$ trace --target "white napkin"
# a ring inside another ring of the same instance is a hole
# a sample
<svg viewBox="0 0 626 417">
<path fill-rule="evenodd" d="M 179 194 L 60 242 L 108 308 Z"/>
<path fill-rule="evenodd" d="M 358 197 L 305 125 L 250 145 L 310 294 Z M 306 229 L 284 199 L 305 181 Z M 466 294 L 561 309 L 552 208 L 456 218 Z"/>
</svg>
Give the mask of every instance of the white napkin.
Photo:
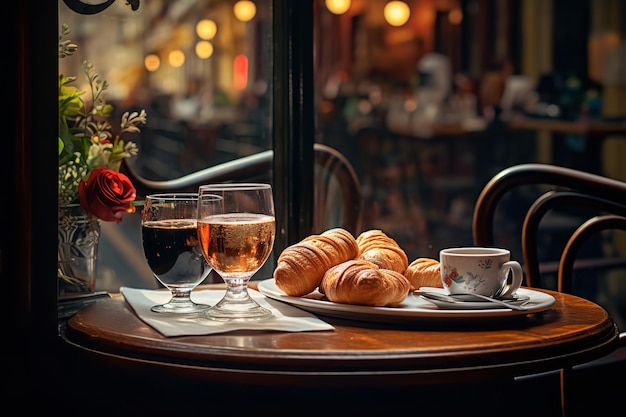
<svg viewBox="0 0 626 417">
<path fill-rule="evenodd" d="M 120 291 L 139 317 L 143 321 L 167 337 L 191 335 L 205 335 L 228 332 L 239 330 L 270 330 L 290 332 L 329 330 L 334 330 L 333 326 L 319 319 L 315 316 L 303 310 L 275 300 L 269 299 L 257 291 L 250 289 L 249 293 L 260 305 L 271 310 L 273 314 L 271 318 L 264 320 L 244 322 L 222 322 L 210 320 L 198 315 L 180 315 L 152 312 L 150 307 L 167 302 L 171 297 L 169 291 L 140 289 L 125 287 L 121 287 Z M 192 298 L 194 302 L 212 305 L 216 304 L 224 294 L 224 290 L 201 290 L 192 292 Z"/>
</svg>

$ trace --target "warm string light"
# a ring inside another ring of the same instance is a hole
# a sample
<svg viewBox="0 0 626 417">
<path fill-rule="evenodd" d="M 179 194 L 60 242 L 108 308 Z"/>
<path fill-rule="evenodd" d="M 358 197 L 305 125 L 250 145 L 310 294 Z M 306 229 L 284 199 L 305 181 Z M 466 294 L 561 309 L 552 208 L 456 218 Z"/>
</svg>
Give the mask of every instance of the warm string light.
<svg viewBox="0 0 626 417">
<path fill-rule="evenodd" d="M 173 67 L 180 67 L 184 64 L 185 60 L 185 56 L 182 50 L 174 50 L 169 53 L 168 58 L 169 64 Z"/>
<path fill-rule="evenodd" d="M 153 72 L 157 70 L 160 66 L 160 59 L 158 55 L 154 54 L 150 54 L 145 57 L 144 61 L 144 65 L 147 70 L 151 72 Z"/>
<path fill-rule="evenodd" d="M 325 3 L 327 9 L 332 13 L 336 15 L 341 15 L 348 11 L 351 5 L 351 0 L 326 0 Z"/>
<path fill-rule="evenodd" d="M 201 19 L 196 25 L 196 32 L 199 37 L 204 40 L 210 40 L 214 38 L 217 32 L 217 27 L 216 23 L 212 20 L 208 19 Z"/>
<path fill-rule="evenodd" d="M 214 51 L 213 44 L 208 40 L 212 40 L 216 35 L 217 31 L 217 24 L 213 20 L 209 19 L 201 19 L 196 25 L 196 33 L 201 40 L 195 44 L 195 52 L 197 56 L 201 59 L 206 59 L 212 56 Z"/>
<path fill-rule="evenodd" d="M 234 4 L 233 10 L 235 17 L 242 22 L 247 22 L 253 19 L 256 14 L 256 5 L 251 1 L 245 0 L 241 0 Z"/>
<path fill-rule="evenodd" d="M 387 23 L 391 25 L 396 27 L 404 25 L 408 20 L 410 16 L 410 8 L 405 2 L 401 1 L 391 1 L 385 5 L 384 10 L 384 16 Z"/>
<path fill-rule="evenodd" d="M 214 46 L 209 40 L 213 39 L 217 33 L 217 26 L 216 22 L 210 19 L 202 19 L 196 24 L 195 29 L 197 35 L 201 40 L 196 43 L 195 50 L 196 55 L 201 59 L 206 59 L 212 56 L 214 52 Z M 160 68 L 161 64 L 159 56 L 155 54 L 148 54 L 144 60 L 144 65 L 147 70 L 151 72 L 157 71 Z M 173 50 L 168 56 L 168 62 L 173 67 L 179 67 L 183 65 L 185 61 L 185 54 L 180 50 Z M 256 8 L 252 2 L 255 14 Z"/>
<path fill-rule="evenodd" d="M 195 47 L 195 51 L 197 56 L 202 59 L 206 59 L 212 56 L 213 54 L 214 48 L 212 44 L 208 41 L 203 40 L 198 42 Z"/>
</svg>

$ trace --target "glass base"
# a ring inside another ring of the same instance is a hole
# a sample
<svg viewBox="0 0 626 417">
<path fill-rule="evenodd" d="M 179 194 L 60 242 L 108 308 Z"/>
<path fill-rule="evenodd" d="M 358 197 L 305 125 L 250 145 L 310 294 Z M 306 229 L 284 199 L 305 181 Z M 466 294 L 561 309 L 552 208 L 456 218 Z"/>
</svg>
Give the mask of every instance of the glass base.
<svg viewBox="0 0 626 417">
<path fill-rule="evenodd" d="M 160 313 L 183 314 L 187 314 L 198 313 L 206 311 L 212 307 L 210 305 L 191 303 L 176 303 L 170 302 L 165 304 L 153 306 L 150 311 Z"/>
<path fill-rule="evenodd" d="M 211 320 L 227 322 L 236 322 L 260 320 L 268 319 L 273 316 L 273 313 L 269 310 L 260 306 L 252 299 L 232 301 L 224 299 L 204 313 L 205 317 Z"/>
</svg>

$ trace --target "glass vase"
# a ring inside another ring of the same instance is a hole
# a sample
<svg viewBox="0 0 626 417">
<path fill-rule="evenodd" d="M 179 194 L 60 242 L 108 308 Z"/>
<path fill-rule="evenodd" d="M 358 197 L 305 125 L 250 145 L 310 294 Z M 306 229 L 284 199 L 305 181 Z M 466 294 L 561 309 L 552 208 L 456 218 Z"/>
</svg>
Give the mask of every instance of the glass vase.
<svg viewBox="0 0 626 417">
<path fill-rule="evenodd" d="M 59 298 L 68 297 L 73 295 L 94 293 L 97 268 L 97 256 L 100 233 L 100 226 L 99 221 L 96 217 L 89 218 L 79 204 L 59 206 L 58 217 L 58 290 Z"/>
</svg>

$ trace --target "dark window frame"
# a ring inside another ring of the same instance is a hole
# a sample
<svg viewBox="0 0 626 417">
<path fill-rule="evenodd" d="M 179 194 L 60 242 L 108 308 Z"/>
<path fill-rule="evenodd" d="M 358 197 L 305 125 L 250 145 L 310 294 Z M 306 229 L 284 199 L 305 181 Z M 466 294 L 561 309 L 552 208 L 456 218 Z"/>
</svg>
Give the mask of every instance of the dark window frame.
<svg viewBox="0 0 626 417">
<path fill-rule="evenodd" d="M 2 236 L 0 274 L 3 279 L 12 280 L 17 289 L 9 295 L 12 313 L 12 345 L 18 358 L 24 358 L 26 362 L 17 361 L 14 367 L 23 371 L 25 363 L 31 376 L 37 376 L 37 386 L 54 387 L 58 357 L 72 348 L 60 336 L 57 314 L 57 283 L 55 278 L 56 262 L 53 249 L 57 243 L 57 176 L 44 174 L 58 169 L 55 159 L 57 145 L 54 139 L 58 118 L 56 100 L 57 58 L 58 3 L 26 0 L 7 4 L 9 15 L 14 17 L 2 28 L 6 39 L 16 41 L 9 48 L 7 63 L 13 62 L 15 83 L 10 86 L 16 104 L 10 104 L 10 119 L 16 120 L 5 150 L 8 162 L 3 166 L 2 173 L 11 187 L 2 210 L 3 218 L 11 220 Z M 273 79 L 274 88 L 273 127 L 275 158 L 273 168 L 278 233 L 276 243 L 277 251 L 309 234 L 312 222 L 314 118 L 313 109 L 313 1 L 273 0 L 273 40 L 274 44 Z"/>
</svg>

